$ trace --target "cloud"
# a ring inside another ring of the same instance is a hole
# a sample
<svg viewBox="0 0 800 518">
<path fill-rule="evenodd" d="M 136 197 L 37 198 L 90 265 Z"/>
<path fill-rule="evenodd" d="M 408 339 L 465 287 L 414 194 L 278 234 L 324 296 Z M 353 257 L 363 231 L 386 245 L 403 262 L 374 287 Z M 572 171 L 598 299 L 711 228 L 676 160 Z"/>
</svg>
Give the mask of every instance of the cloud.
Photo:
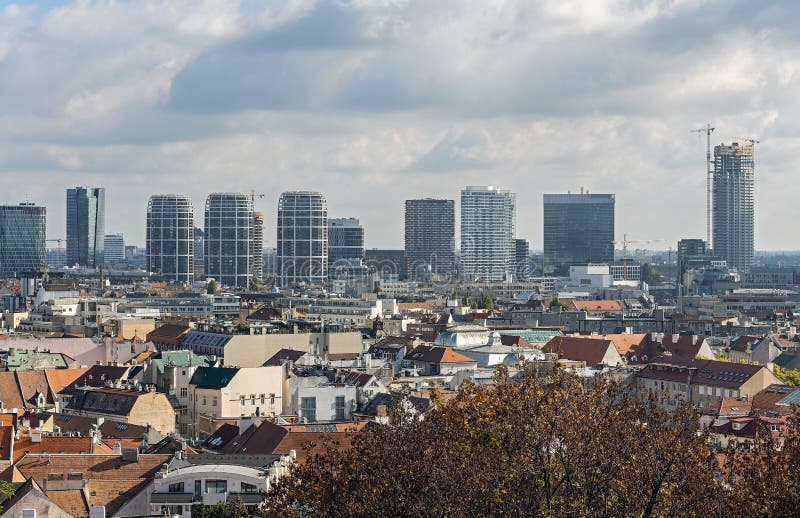
<svg viewBox="0 0 800 518">
<path fill-rule="evenodd" d="M 58 238 L 63 232 L 63 189 L 82 182 L 107 186 L 111 231 L 123 231 L 131 242 L 143 242 L 145 201 L 153 192 L 180 191 L 193 196 L 198 214 L 208 191 L 258 189 L 268 195 L 258 202 L 267 215 L 267 238 L 274 243 L 274 210 L 281 190 L 307 187 L 326 191 L 333 216 L 358 216 L 366 222 L 368 246 L 402 246 L 402 201 L 408 197 L 431 196 L 456 198 L 463 185 L 490 183 L 518 192 L 518 234 L 541 247 L 541 193 L 586 189 L 617 194 L 618 232 L 673 240 L 704 235 L 704 144 L 688 131 L 711 121 L 717 128 L 715 142 L 750 134 L 763 140 L 757 152 L 757 196 L 771 203 L 759 205 L 756 242 L 760 248 L 786 248 L 778 222 L 798 218 L 790 188 L 800 146 L 798 91 L 800 6 L 793 2 L 654 0 L 495 2 L 388 0 L 297 0 L 253 2 L 143 0 L 111 2 L 82 0 L 73 2 L 8 5 L 0 10 L 0 168 L 6 188 L 0 202 L 14 203 L 29 196 L 48 205 L 50 233 Z"/>
</svg>

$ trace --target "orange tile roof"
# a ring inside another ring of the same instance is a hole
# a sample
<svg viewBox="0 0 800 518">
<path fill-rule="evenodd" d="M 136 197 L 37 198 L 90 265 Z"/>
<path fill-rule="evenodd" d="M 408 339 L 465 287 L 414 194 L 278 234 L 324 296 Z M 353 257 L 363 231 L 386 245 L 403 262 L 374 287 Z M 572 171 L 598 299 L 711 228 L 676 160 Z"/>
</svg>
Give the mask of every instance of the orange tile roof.
<svg viewBox="0 0 800 518">
<path fill-rule="evenodd" d="M 79 453 L 87 454 L 91 452 L 92 444 L 92 437 L 66 437 L 43 435 L 40 442 L 32 442 L 30 434 L 20 436 L 22 437 L 14 442 L 14 461 L 16 462 L 28 453 L 33 454 L 46 452 L 52 454 L 62 453 L 81 454 Z"/>
<path fill-rule="evenodd" d="M 288 455 L 291 449 L 296 451 L 298 463 L 304 463 L 312 454 L 323 454 L 326 450 L 326 444 L 338 449 L 351 449 L 354 432 L 290 432 L 285 435 L 274 449 L 273 454 Z"/>
<path fill-rule="evenodd" d="M 23 477 L 33 477 L 40 485 L 49 477 L 60 474 L 65 480 L 68 474 L 80 473 L 83 480 L 87 480 L 87 493 L 90 505 L 106 506 L 107 515 L 113 515 L 126 502 L 130 500 L 151 482 L 163 464 L 171 459 L 173 455 L 153 455 L 145 454 L 139 455 L 137 462 L 123 462 L 120 455 L 97 455 L 51 454 L 47 456 L 33 454 L 25 456 L 17 462 L 16 467 Z"/>
<path fill-rule="evenodd" d="M 74 383 L 77 379 L 88 371 L 88 368 L 71 368 L 69 369 L 47 369 L 45 372 L 48 384 L 54 395 L 58 395 L 64 388 Z"/>
<path fill-rule="evenodd" d="M 13 439 L 13 428 L 11 427 L 5 426 L 0 428 L 0 459 L 11 460 L 11 443 Z"/>
<path fill-rule="evenodd" d="M 745 415 L 749 414 L 753 405 L 752 399 L 745 400 L 741 400 L 737 398 L 725 397 L 720 402 L 719 414 L 730 414 L 735 413 Z"/>
<path fill-rule="evenodd" d="M 569 303 L 575 310 L 585 310 L 591 312 L 617 312 L 623 310 L 623 304 L 617 300 L 574 300 Z"/>
<path fill-rule="evenodd" d="M 398 303 L 397 305 L 399 311 L 412 311 L 416 310 L 429 311 L 433 310 L 432 306 L 428 303 L 424 302 L 412 302 L 410 303 Z"/>
<path fill-rule="evenodd" d="M 463 354 L 457 352 L 449 348 L 447 348 L 441 358 L 440 363 L 454 363 L 475 362 L 475 360 Z"/>
<path fill-rule="evenodd" d="M 635 348 L 643 343 L 647 337 L 646 333 L 637 334 L 617 333 L 618 334 L 594 335 L 586 335 L 585 338 L 598 339 L 604 339 L 611 340 L 620 355 L 623 356 L 633 351 Z"/>
<path fill-rule="evenodd" d="M 72 516 L 79 517 L 83 517 L 88 516 L 89 508 L 84 492 L 82 490 L 75 489 L 71 490 L 51 490 L 46 492 L 47 497 L 54 503 Z"/>
</svg>

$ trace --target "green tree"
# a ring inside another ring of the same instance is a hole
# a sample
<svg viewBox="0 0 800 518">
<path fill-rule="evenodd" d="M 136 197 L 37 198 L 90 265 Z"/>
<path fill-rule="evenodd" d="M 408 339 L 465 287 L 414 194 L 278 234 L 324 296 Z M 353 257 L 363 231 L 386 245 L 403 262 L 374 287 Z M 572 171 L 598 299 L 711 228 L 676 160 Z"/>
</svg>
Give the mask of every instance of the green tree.
<svg viewBox="0 0 800 518">
<path fill-rule="evenodd" d="M 494 310 L 494 302 L 490 294 L 482 291 L 477 302 L 477 306 L 479 309 Z"/>
<path fill-rule="evenodd" d="M 774 372 L 775 376 L 779 378 L 782 382 L 790 386 L 795 387 L 800 386 L 800 371 L 793 369 L 784 369 L 777 365 L 774 365 Z"/>
<path fill-rule="evenodd" d="M 2 500 L 8 500 L 13 496 L 14 492 L 14 488 L 12 484 L 8 481 L 0 480 L 0 497 L 2 497 Z M 4 509 L 0 506 L 0 513 Z"/>
<path fill-rule="evenodd" d="M 250 279 L 249 284 L 249 288 L 252 290 L 258 290 L 261 284 L 259 279 L 254 276 L 253 275 Z"/>
<path fill-rule="evenodd" d="M 233 497 L 224 502 L 219 502 L 213 505 L 194 504 L 192 507 L 191 513 L 192 517 L 207 518 L 236 518 L 252 516 L 257 516 L 257 511 L 250 511 L 239 497 Z"/>
<path fill-rule="evenodd" d="M 653 398 L 638 396 L 622 383 L 605 376 L 587 380 L 558 369 L 546 380 L 527 374 L 512 382 L 504 369 L 498 370 L 495 386 L 467 384 L 455 399 L 441 403 L 421 420 L 399 411 L 400 405 L 392 406 L 392 425 L 369 427 L 357 435 L 348 449 L 325 444 L 325 452 L 313 456 L 273 487 L 262 510 L 263 516 L 565 516 L 706 516 L 719 497 L 720 486 L 715 480 L 716 460 L 709 446 L 707 431 L 700 430 L 696 413 L 686 402 L 677 402 L 674 410 L 666 410 Z"/>
<path fill-rule="evenodd" d="M 213 279 L 211 279 L 208 283 L 206 289 L 206 293 L 209 294 L 214 294 L 216 293 L 218 289 L 217 282 Z"/>
<path fill-rule="evenodd" d="M 644 263 L 641 268 L 641 280 L 649 284 L 660 284 L 664 281 L 661 275 L 650 263 Z"/>
</svg>

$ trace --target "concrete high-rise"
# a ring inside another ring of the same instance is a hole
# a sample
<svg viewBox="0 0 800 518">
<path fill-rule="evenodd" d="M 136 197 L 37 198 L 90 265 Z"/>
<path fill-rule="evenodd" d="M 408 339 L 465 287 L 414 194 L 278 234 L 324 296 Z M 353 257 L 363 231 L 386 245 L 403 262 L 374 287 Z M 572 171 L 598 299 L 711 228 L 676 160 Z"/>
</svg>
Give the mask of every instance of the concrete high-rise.
<svg viewBox="0 0 800 518">
<path fill-rule="evenodd" d="M 461 274 L 464 279 L 478 281 L 502 281 L 514 276 L 516 262 L 515 253 L 516 196 L 513 192 L 490 186 L 470 186 L 461 191 Z"/>
<path fill-rule="evenodd" d="M 427 198 L 427 199 L 405 200 L 405 248 L 408 278 L 422 278 L 430 276 L 437 278 L 450 278 L 454 273 L 455 214 L 453 200 Z"/>
<path fill-rule="evenodd" d="M 333 218 L 328 220 L 328 266 L 330 270 L 336 266 L 349 266 L 361 264 L 364 259 L 364 228 L 357 218 Z"/>
<path fill-rule="evenodd" d="M 544 194 L 543 227 L 544 260 L 545 274 L 569 275 L 569 267 L 575 265 L 585 265 L 591 263 L 612 263 L 614 258 L 615 195 L 611 194 L 591 194 L 583 192 L 579 194 Z"/>
<path fill-rule="evenodd" d="M 196 226 L 193 231 L 194 261 L 194 276 L 196 281 L 205 279 L 204 268 L 204 231 Z"/>
<path fill-rule="evenodd" d="M 324 283 L 327 277 L 328 265 L 328 219 L 326 198 L 322 193 L 305 191 L 282 192 L 278 205 L 277 224 L 277 279 L 280 286 L 290 286 L 302 282 L 315 283 Z"/>
<path fill-rule="evenodd" d="M 263 212 L 254 212 L 254 217 L 253 228 L 254 232 L 253 243 L 253 265 L 252 276 L 260 283 L 264 274 L 264 239 L 263 235 L 264 221 L 264 216 Z"/>
<path fill-rule="evenodd" d="M 185 195 L 165 194 L 167 195 L 152 195 L 148 203 L 146 236 L 147 250 L 147 266 L 148 270 L 170 281 L 191 284 L 194 280 L 194 211 L 191 198 Z"/>
<path fill-rule="evenodd" d="M 18 205 L 0 206 L 0 279 L 18 278 L 23 272 L 42 270 L 45 266 L 46 208 L 29 203 L 22 203 Z"/>
<path fill-rule="evenodd" d="M 742 273 L 747 273 L 753 264 L 754 250 L 754 150 L 753 145 L 743 145 L 733 142 L 730 146 L 724 145 L 714 146 L 714 166 L 712 191 L 713 205 L 712 213 L 713 233 L 713 255 L 726 260 L 729 267 L 735 268 Z"/>
<path fill-rule="evenodd" d="M 526 279 L 529 275 L 530 265 L 530 251 L 529 242 L 524 239 L 515 239 L 515 262 L 516 266 L 515 275 L 515 279 L 522 280 Z"/>
<path fill-rule="evenodd" d="M 103 253 L 105 230 L 105 189 L 80 186 L 67 190 L 66 207 L 66 243 L 67 261 L 69 265 L 78 265 L 93 268 L 101 265 L 104 259 Z"/>
<path fill-rule="evenodd" d="M 214 278 L 217 282 L 227 286 L 249 287 L 254 268 L 254 227 L 255 219 L 252 199 L 250 195 L 239 193 L 212 193 L 207 198 L 205 206 L 204 245 L 204 272 L 207 278 Z"/>
<path fill-rule="evenodd" d="M 112 265 L 124 262 L 125 260 L 125 247 L 123 234 L 108 234 L 104 236 L 103 263 L 107 265 Z"/>
</svg>

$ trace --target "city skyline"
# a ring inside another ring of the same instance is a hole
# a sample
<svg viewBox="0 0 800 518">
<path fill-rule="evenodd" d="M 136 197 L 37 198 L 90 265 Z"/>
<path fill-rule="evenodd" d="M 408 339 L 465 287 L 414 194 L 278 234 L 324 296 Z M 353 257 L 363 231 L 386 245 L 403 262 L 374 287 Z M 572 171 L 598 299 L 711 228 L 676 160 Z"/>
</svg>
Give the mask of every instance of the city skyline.
<svg viewBox="0 0 800 518">
<path fill-rule="evenodd" d="M 403 200 L 424 196 L 453 199 L 463 185 L 497 184 L 519 193 L 518 235 L 541 249 L 541 193 L 566 191 L 615 192 L 619 200 L 616 234 L 674 242 L 683 237 L 704 238 L 705 142 L 689 130 L 711 123 L 717 128 L 712 144 L 729 143 L 738 135 L 760 139 L 756 200 L 771 200 L 756 214 L 755 247 L 760 250 L 787 249 L 779 223 L 799 216 L 787 185 L 798 165 L 799 136 L 796 64 L 799 44 L 793 33 L 800 5 L 722 2 L 633 5 L 592 2 L 592 10 L 508 1 L 479 15 L 464 2 L 439 5 L 334 3 L 257 5 L 176 3 L 168 13 L 133 3 L 31 3 L 21 6 L 0 1 L 0 85 L 11 102 L 0 108 L 0 170 L 8 180 L 2 204 L 30 200 L 49 208 L 48 237 L 62 237 L 63 189 L 76 184 L 103 185 L 108 190 L 106 232 L 123 233 L 130 243 L 144 244 L 144 227 L 128 215 L 143 213 L 147 198 L 157 192 L 178 192 L 200 201 L 213 191 L 265 192 L 255 207 L 266 214 L 266 245 L 275 246 L 273 211 L 281 191 L 311 189 L 327 193 L 330 214 L 363 220 L 369 247 L 401 248 L 402 223 L 391 214 L 402 213 Z M 668 213 L 655 231 L 641 214 Z M 441 19 L 450 20 L 452 31 L 432 31 Z"/>
</svg>

